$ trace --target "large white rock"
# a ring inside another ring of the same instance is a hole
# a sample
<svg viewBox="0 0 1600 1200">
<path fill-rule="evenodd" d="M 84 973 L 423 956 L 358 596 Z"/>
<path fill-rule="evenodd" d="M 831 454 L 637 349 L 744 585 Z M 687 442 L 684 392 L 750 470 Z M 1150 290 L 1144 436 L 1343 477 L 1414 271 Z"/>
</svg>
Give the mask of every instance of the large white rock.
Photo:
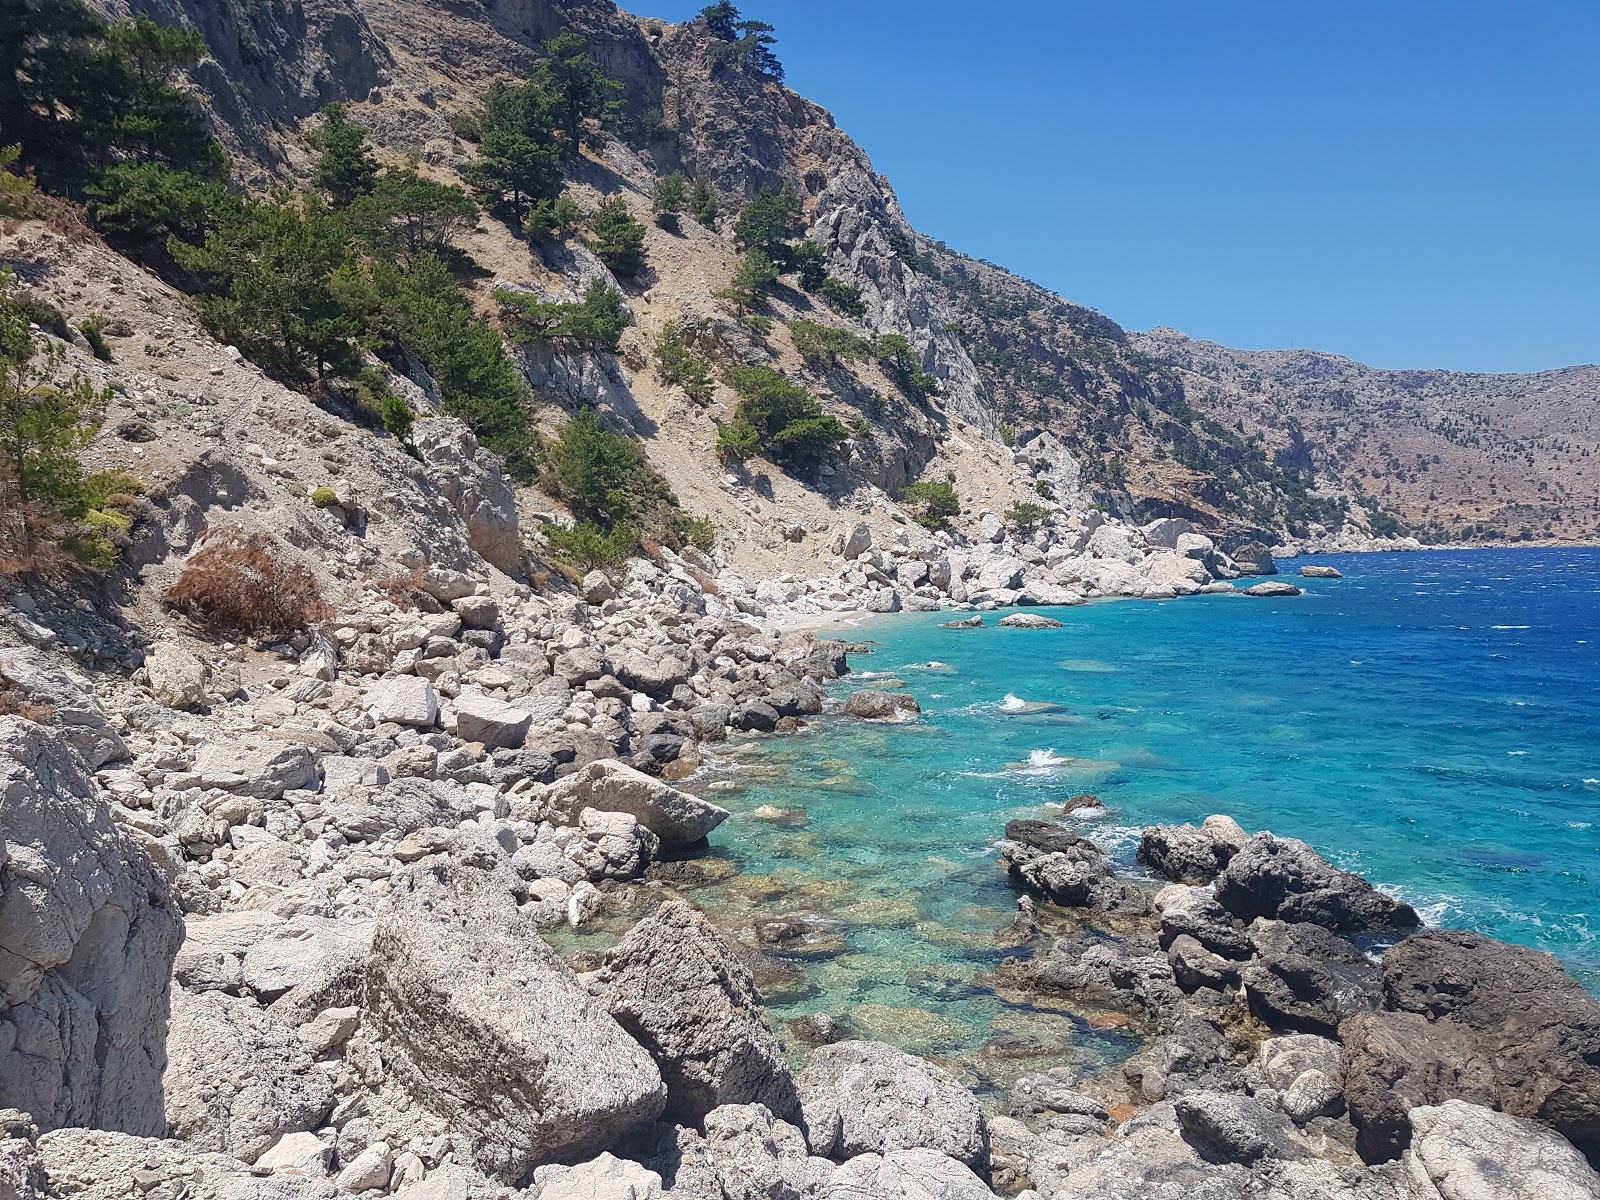
<svg viewBox="0 0 1600 1200">
<path fill-rule="evenodd" d="M 186 709 L 201 703 L 206 695 L 205 687 L 209 674 L 206 664 L 195 655 L 170 642 L 163 642 L 156 645 L 146 657 L 144 664 L 150 692 L 158 703 L 174 709 Z"/>
<path fill-rule="evenodd" d="M 663 1192 L 661 1176 L 636 1162 L 618 1158 L 608 1151 L 590 1161 L 571 1167 L 550 1167 L 538 1191 L 539 1200 L 659 1200 Z"/>
<path fill-rule="evenodd" d="M 530 712 L 480 694 L 464 693 L 455 700 L 456 733 L 463 741 L 479 743 L 490 748 L 516 748 L 522 745 L 532 721 Z"/>
<path fill-rule="evenodd" d="M 368 691 L 365 703 L 375 720 L 420 728 L 431 728 L 437 720 L 439 709 L 438 693 L 430 682 L 418 676 L 402 675 L 376 682 Z"/>
<path fill-rule="evenodd" d="M 23 698 L 51 709 L 49 723 L 92 769 L 125 758 L 128 750 L 120 735 L 112 728 L 89 679 L 60 665 L 39 650 L 28 648 L 0 649 L 0 682 L 21 693 Z"/>
<path fill-rule="evenodd" d="M 1104 525 L 1094 531 L 1086 546 L 1087 553 L 1094 558 L 1116 560 L 1136 566 L 1144 557 L 1146 552 L 1140 538 L 1134 531 L 1120 525 Z"/>
<path fill-rule="evenodd" d="M 905 1149 L 882 1154 L 868 1153 L 853 1157 L 829 1177 L 825 1194 L 828 1200 L 993 1200 L 994 1193 L 965 1165 L 939 1152 L 925 1149 Z"/>
<path fill-rule="evenodd" d="M 973 584 L 974 590 L 989 591 L 1016 588 L 1026 564 L 1019 558 L 1001 555 L 990 559 L 980 566 Z"/>
<path fill-rule="evenodd" d="M 278 799 L 288 790 L 314 789 L 321 781 L 316 755 L 304 743 L 246 738 L 208 743 L 197 753 L 195 767 L 203 785 L 263 799 Z"/>
<path fill-rule="evenodd" d="M 1193 525 L 1185 518 L 1164 518 L 1152 522 L 1142 527 L 1141 531 L 1148 545 L 1154 548 L 1176 549 L 1180 536 L 1190 534 Z"/>
<path fill-rule="evenodd" d="M 1403 1167 L 1413 1200 L 1600 1200 L 1600 1177 L 1572 1145 L 1544 1124 L 1452 1099 L 1438 1106 L 1413 1107 L 1408 1115 L 1413 1131 L 1412 1145 L 1403 1155 Z"/>
<path fill-rule="evenodd" d="M 458 1153 L 468 1153 L 478 1168 L 506 1183 L 519 1184 L 541 1163 L 595 1154 L 656 1121 L 667 1096 L 660 1072 L 645 1050 L 624 1031 L 518 912 L 506 881 L 485 877 L 435 858 L 392 880 L 392 897 L 374 940 L 365 998 L 366 1026 L 380 1044 L 388 1078 L 420 1108 L 444 1120 L 453 1131 Z"/>
<path fill-rule="evenodd" d="M 553 785 L 545 796 L 546 813 L 557 824 L 572 825 L 583 808 L 629 813 L 670 847 L 698 842 L 729 817 L 729 811 L 646 775 L 613 758 L 590 763 Z"/>
<path fill-rule="evenodd" d="M 19 717 L 0 717 L 0 1107 L 28 1111 L 40 1129 L 86 1124 L 148 1135 L 164 1132 L 161 1089 L 171 969 L 183 926 L 165 874 L 140 836 L 117 825 L 77 756 L 58 733 Z"/>
</svg>

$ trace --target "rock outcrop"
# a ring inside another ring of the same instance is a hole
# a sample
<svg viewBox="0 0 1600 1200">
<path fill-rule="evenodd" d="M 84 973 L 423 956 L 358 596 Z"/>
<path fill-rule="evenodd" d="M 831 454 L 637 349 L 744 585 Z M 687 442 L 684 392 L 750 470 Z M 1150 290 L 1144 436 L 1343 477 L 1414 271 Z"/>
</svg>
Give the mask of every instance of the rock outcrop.
<svg viewBox="0 0 1600 1200">
<path fill-rule="evenodd" d="M 165 1064 L 170 971 L 182 936 L 182 924 L 158 848 L 138 834 L 118 826 L 63 734 L 21 718 L 0 716 L 0 1107 L 23 1109 L 43 1131 L 75 1124 L 148 1135 L 164 1131 L 160 1081 Z"/>
</svg>

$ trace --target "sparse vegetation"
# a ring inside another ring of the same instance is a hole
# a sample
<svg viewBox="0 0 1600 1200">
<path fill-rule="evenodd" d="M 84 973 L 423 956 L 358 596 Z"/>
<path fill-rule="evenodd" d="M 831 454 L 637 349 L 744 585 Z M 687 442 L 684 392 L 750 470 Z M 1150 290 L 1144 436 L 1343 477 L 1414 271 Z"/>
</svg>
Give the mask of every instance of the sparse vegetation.
<svg viewBox="0 0 1600 1200">
<path fill-rule="evenodd" d="M 582 522 L 570 527 L 545 524 L 541 530 L 552 558 L 585 571 L 620 567 L 638 548 L 638 535 L 630 525 L 619 525 L 607 531 L 594 523 Z"/>
<path fill-rule="evenodd" d="M 937 378 L 921 369 L 921 360 L 906 337 L 898 334 L 885 334 L 878 339 L 876 349 L 877 356 L 886 373 L 909 398 L 921 401 L 938 394 L 939 387 Z"/>
<path fill-rule="evenodd" d="M 789 322 L 788 328 L 797 351 L 809 366 L 821 369 L 837 367 L 843 363 L 863 361 L 873 356 L 873 345 L 870 340 L 843 328 L 797 318 Z"/>
<path fill-rule="evenodd" d="M 1042 505 L 1029 501 L 1019 501 L 1012 504 L 1005 513 L 1004 518 L 1007 524 L 1021 531 L 1032 531 L 1044 523 L 1050 515 L 1050 510 Z"/>
<path fill-rule="evenodd" d="M 621 333 L 632 322 L 619 291 L 597 279 L 589 285 L 582 302 L 542 301 L 533 296 L 501 290 L 495 293 L 508 334 L 515 343 L 541 342 L 562 344 L 580 350 L 613 353 L 617 352 Z"/>
<path fill-rule="evenodd" d="M 652 207 L 658 226 L 675 233 L 679 227 L 679 218 L 689 203 L 689 188 L 684 176 L 678 172 L 672 172 L 658 180 L 653 192 Z"/>
<path fill-rule="evenodd" d="M 588 224 L 591 234 L 590 249 L 619 278 L 630 278 L 644 266 L 645 226 L 634 217 L 622 197 L 616 196 L 602 201 L 590 215 Z"/>
<path fill-rule="evenodd" d="M 824 413 L 813 396 L 778 372 L 768 367 L 739 367 L 726 372 L 725 381 L 743 398 L 733 418 L 719 429 L 717 449 L 724 456 L 741 460 L 761 453 L 785 468 L 806 469 L 813 468 L 845 442 L 849 433 L 837 418 Z"/>
<path fill-rule="evenodd" d="M 653 348 L 653 354 L 657 375 L 663 383 L 680 387 L 695 404 L 704 405 L 710 401 L 714 393 L 714 382 L 711 363 L 686 345 L 676 322 L 670 321 L 663 325 Z"/>
<path fill-rule="evenodd" d="M 960 514 L 960 500 L 951 481 L 920 481 L 910 485 L 901 492 L 899 498 L 917 522 L 926 528 L 937 531 L 949 528 L 949 521 Z"/>
</svg>

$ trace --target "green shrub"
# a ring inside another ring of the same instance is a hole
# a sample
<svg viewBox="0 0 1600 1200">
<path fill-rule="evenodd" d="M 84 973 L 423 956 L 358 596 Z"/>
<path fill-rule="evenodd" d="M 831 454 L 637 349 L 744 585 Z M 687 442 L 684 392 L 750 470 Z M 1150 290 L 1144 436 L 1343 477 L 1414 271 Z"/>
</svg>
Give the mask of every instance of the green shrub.
<svg viewBox="0 0 1600 1200">
<path fill-rule="evenodd" d="M 1006 523 L 1020 530 L 1031 531 L 1045 522 L 1050 517 L 1050 510 L 1043 506 L 1030 501 L 1018 501 L 1012 505 L 1005 514 Z"/>
<path fill-rule="evenodd" d="M 907 338 L 898 334 L 885 334 L 878 339 L 876 350 L 879 361 L 890 378 L 910 397 L 917 400 L 924 400 L 938 393 L 939 387 L 937 378 L 921 369 L 920 360 Z"/>
<path fill-rule="evenodd" d="M 542 529 L 551 557 L 584 570 L 604 569 L 620 567 L 638 549 L 638 535 L 631 526 L 619 525 L 607 531 L 590 522 L 581 522 L 570 528 L 546 524 Z"/>
<path fill-rule="evenodd" d="M 663 383 L 680 387 L 697 404 L 704 405 L 710 401 L 714 393 L 714 384 L 710 362 L 690 349 L 683 341 L 677 323 L 669 320 L 661 329 L 653 349 L 657 375 Z"/>
<path fill-rule="evenodd" d="M 588 223 L 591 234 L 590 249 L 616 275 L 625 278 L 635 275 L 644 265 L 645 226 L 634 217 L 622 197 L 616 196 L 601 201 L 589 218 Z"/>
<path fill-rule="evenodd" d="M 952 483 L 944 481 L 919 481 L 903 489 L 899 497 L 902 503 L 912 510 L 912 517 L 924 527 L 934 531 L 947 529 L 951 518 L 960 515 L 960 501 Z"/>
<path fill-rule="evenodd" d="M 557 342 L 592 351 L 615 353 L 619 346 L 621 333 L 632 322 L 619 291 L 598 279 L 590 283 L 582 302 L 546 302 L 529 295 L 501 290 L 495 293 L 509 337 L 515 342 Z"/>
<path fill-rule="evenodd" d="M 432 181 L 420 175 L 414 167 L 386 170 L 367 193 L 354 198 L 347 207 L 347 220 L 370 254 L 381 257 L 397 257 L 407 261 L 425 254 L 439 254 L 477 225 L 479 207 L 465 189 Z"/>
<path fill-rule="evenodd" d="M 332 488 L 325 486 L 318 486 L 310 494 L 309 499 L 311 504 L 319 509 L 333 506 L 339 503 L 338 495 Z"/>
<path fill-rule="evenodd" d="M 708 553 L 714 548 L 716 541 L 716 528 L 709 516 L 685 517 L 683 532 L 684 541 L 698 550 Z"/>
<path fill-rule="evenodd" d="M 547 240 L 557 236 L 566 237 L 578 232 L 586 218 L 577 200 L 568 193 L 564 192 L 553 199 L 536 200 L 529 205 L 522 227 L 524 235 L 535 241 Z"/>
<path fill-rule="evenodd" d="M 720 454 L 741 459 L 761 452 L 783 467 L 812 468 L 847 439 L 849 433 L 837 418 L 823 413 L 817 401 L 804 389 L 769 367 L 741 367 L 729 370 L 724 379 L 743 399 L 732 420 L 719 429 L 717 447 Z"/>
<path fill-rule="evenodd" d="M 95 358 L 107 362 L 113 361 L 113 354 L 104 336 L 104 330 L 110 323 L 109 319 L 101 314 L 84 319 L 77 327 L 88 343 Z"/>
<path fill-rule="evenodd" d="M 869 340 L 846 329 L 798 318 L 788 322 L 788 328 L 797 351 L 808 365 L 818 368 L 838 367 L 843 362 L 862 361 L 872 356 L 873 346 Z"/>
<path fill-rule="evenodd" d="M 349 120 L 343 103 L 334 102 L 323 109 L 323 122 L 307 139 L 321 154 L 313 174 L 313 186 L 327 193 L 334 206 L 342 208 L 374 190 L 378 182 L 379 168 L 362 128 Z"/>
<path fill-rule="evenodd" d="M 859 288 L 832 277 L 828 277 L 814 290 L 832 308 L 843 315 L 859 318 L 866 314 L 867 309 Z"/>
<path fill-rule="evenodd" d="M 731 300 L 742 313 L 757 306 L 769 295 L 780 276 L 779 265 L 764 251 L 756 249 L 746 253 L 741 260 L 728 288 L 714 293 L 717 298 Z"/>
<path fill-rule="evenodd" d="M 815 292 L 827 282 L 826 260 L 827 252 L 819 242 L 805 241 L 793 249 L 792 258 L 800 285 L 806 292 Z"/>
<path fill-rule="evenodd" d="M 1043 499 L 1049 501 L 1055 499 L 1055 494 L 1053 486 L 1047 480 L 1037 480 L 1034 485 L 1036 493 Z"/>
<path fill-rule="evenodd" d="M 733 229 L 733 241 L 741 252 L 760 251 L 773 261 L 787 268 L 793 265 L 793 252 L 787 243 L 803 232 L 802 206 L 798 193 L 790 185 L 777 192 L 765 187 L 741 210 Z"/>
<path fill-rule="evenodd" d="M 708 181 L 704 179 L 697 179 L 693 184 L 688 204 L 688 212 L 706 229 L 715 229 L 719 216 L 719 208 L 715 192 Z"/>
<path fill-rule="evenodd" d="M 584 410 L 564 425 L 559 436 L 547 451 L 551 489 L 565 502 L 580 521 L 596 522 L 608 528 L 635 515 L 636 506 L 631 486 L 639 472 L 647 468 L 643 453 L 635 444 L 603 427 L 593 410 Z"/>
<path fill-rule="evenodd" d="M 652 208 L 659 226 L 674 231 L 678 230 L 678 218 L 689 202 L 689 191 L 687 182 L 681 173 L 673 172 L 659 179 L 654 189 Z"/>
</svg>

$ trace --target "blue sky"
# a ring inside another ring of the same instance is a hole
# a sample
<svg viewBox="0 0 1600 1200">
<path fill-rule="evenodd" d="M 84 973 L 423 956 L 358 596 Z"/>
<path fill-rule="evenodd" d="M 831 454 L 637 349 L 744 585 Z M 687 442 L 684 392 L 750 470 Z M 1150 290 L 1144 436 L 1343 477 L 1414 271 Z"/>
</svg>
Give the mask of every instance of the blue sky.
<svg viewBox="0 0 1600 1200">
<path fill-rule="evenodd" d="M 914 226 L 964 252 L 991 260 L 1138 330 L 1164 324 L 1239 348 L 1321 348 L 1382 366 L 1533 371 L 1600 359 L 1600 3 L 1595 0 L 1216 0 L 1011 0 L 979 4 L 934 0 L 745 0 L 743 13 L 775 24 L 790 87 L 829 108 L 890 180 Z M 682 21 L 707 1 L 622 0 L 638 13 Z"/>
</svg>

